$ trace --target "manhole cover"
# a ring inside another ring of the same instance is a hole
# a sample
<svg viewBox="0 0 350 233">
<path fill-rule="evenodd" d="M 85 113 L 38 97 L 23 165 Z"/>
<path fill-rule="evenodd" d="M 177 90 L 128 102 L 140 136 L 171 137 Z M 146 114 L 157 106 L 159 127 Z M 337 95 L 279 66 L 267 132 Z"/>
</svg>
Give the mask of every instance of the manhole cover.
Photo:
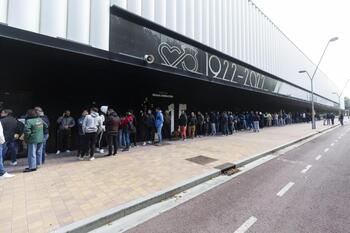
<svg viewBox="0 0 350 233">
<path fill-rule="evenodd" d="M 215 159 L 208 157 L 200 155 L 201 156 L 198 156 L 186 159 L 187 160 L 201 165 L 205 165 L 211 163 L 215 161 L 217 161 L 217 159 Z"/>
</svg>

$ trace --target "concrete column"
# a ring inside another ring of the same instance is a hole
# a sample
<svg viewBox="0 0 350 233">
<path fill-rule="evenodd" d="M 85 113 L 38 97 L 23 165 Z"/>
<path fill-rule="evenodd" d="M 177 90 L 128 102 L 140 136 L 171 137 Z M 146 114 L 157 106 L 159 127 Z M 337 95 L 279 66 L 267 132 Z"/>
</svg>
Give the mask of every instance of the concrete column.
<svg viewBox="0 0 350 233">
<path fill-rule="evenodd" d="M 8 4 L 8 0 L 0 0 L 0 23 L 7 23 L 7 16 Z"/>
<path fill-rule="evenodd" d="M 110 14 L 109 10 L 110 4 L 109 0 L 91 0 L 90 31 L 90 45 L 104 50 L 108 50 L 109 48 L 109 28 Z"/>
<path fill-rule="evenodd" d="M 67 35 L 67 39 L 79 42 L 80 43 L 89 44 L 90 34 L 90 1 L 84 0 L 69 0 L 68 3 L 68 20 Z"/>
<path fill-rule="evenodd" d="M 155 15 L 155 0 L 142 0 L 141 12 L 143 17 L 149 20 L 154 21 Z"/>
<path fill-rule="evenodd" d="M 8 25 L 14 27 L 38 33 L 39 32 L 40 10 L 40 0 L 12 0 L 8 2 Z"/>
<path fill-rule="evenodd" d="M 41 8 L 40 29 L 40 33 L 43 34 L 54 37 L 66 38 L 67 26 L 67 0 L 41 0 Z"/>
<path fill-rule="evenodd" d="M 166 8 L 167 0 L 155 0 L 154 7 L 155 7 L 154 18 L 155 22 L 163 26 L 166 26 Z"/>
</svg>

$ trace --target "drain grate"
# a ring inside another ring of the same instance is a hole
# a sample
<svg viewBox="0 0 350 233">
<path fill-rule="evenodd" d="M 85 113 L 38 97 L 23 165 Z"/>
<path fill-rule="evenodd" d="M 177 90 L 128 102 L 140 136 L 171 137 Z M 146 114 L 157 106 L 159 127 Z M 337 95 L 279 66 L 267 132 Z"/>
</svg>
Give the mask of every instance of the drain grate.
<svg viewBox="0 0 350 233">
<path fill-rule="evenodd" d="M 211 163 L 215 161 L 217 161 L 217 159 L 215 159 L 205 156 L 202 155 L 198 156 L 186 159 L 187 160 L 191 162 L 196 163 L 201 165 L 205 165 Z"/>
</svg>

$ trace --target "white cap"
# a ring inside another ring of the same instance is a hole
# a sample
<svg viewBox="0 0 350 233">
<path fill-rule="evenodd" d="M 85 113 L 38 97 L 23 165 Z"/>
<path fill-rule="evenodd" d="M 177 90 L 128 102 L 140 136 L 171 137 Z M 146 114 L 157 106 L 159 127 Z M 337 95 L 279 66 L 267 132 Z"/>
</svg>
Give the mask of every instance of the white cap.
<svg viewBox="0 0 350 233">
<path fill-rule="evenodd" d="M 102 113 L 107 114 L 108 108 L 108 106 L 101 106 L 100 109 Z"/>
</svg>

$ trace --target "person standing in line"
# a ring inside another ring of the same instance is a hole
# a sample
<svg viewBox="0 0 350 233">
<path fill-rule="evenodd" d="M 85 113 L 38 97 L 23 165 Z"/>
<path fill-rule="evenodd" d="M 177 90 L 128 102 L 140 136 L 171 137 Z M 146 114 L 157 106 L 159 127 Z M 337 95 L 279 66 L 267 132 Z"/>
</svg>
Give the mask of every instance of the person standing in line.
<svg viewBox="0 0 350 233">
<path fill-rule="evenodd" d="M 1 122 L 0 120 L 0 180 L 6 178 L 10 178 L 15 176 L 12 174 L 7 173 L 5 170 L 3 162 L 4 159 L 3 154 L 3 150 L 5 142 L 5 137 L 3 133 L 3 128 Z"/>
<path fill-rule="evenodd" d="M 194 113 L 195 112 L 191 112 L 191 114 L 189 118 L 188 125 L 188 133 L 189 137 L 193 139 L 195 136 L 196 131 L 197 119 Z"/>
<path fill-rule="evenodd" d="M 154 137 L 155 119 L 154 115 L 152 114 L 152 110 L 149 109 L 146 115 L 144 123 L 145 125 L 145 133 L 146 137 L 145 140 L 144 145 L 146 145 L 145 141 L 146 142 L 149 144 L 151 144 L 153 140 L 154 141 L 153 137 Z"/>
<path fill-rule="evenodd" d="M 88 114 L 88 110 L 83 110 L 83 111 L 80 118 L 77 120 L 78 132 L 78 136 L 77 145 L 78 143 L 77 157 L 80 157 L 84 149 L 84 147 L 86 144 L 86 135 L 84 134 L 83 127 L 83 122 L 85 118 L 89 113 Z M 83 157 L 87 155 L 85 154 L 81 156 Z"/>
<path fill-rule="evenodd" d="M 163 133 L 165 139 L 171 140 L 171 118 L 170 114 L 168 110 L 166 110 L 164 114 L 164 124 L 163 128 L 164 134 Z"/>
<path fill-rule="evenodd" d="M 254 112 L 252 117 L 253 125 L 254 132 L 259 132 L 259 126 L 260 118 L 258 113 L 257 111 L 254 115 Z"/>
<path fill-rule="evenodd" d="M 272 117 L 271 113 L 266 113 L 267 119 L 267 126 L 270 127 L 272 126 Z"/>
<path fill-rule="evenodd" d="M 334 113 L 331 113 L 330 116 L 332 125 L 334 125 L 335 116 Z"/>
<path fill-rule="evenodd" d="M 221 120 L 222 134 L 228 136 L 228 116 L 226 111 L 224 111 L 221 116 Z"/>
<path fill-rule="evenodd" d="M 98 130 L 97 135 L 97 145 L 96 152 L 100 153 L 104 153 L 103 147 L 102 145 L 102 141 L 104 137 L 105 130 L 105 115 L 106 115 L 108 110 L 108 106 L 101 106 L 100 108 L 101 114 L 99 116 L 100 119 L 98 120 L 102 123 L 102 127 Z"/>
<path fill-rule="evenodd" d="M 344 116 L 342 112 L 339 116 L 339 120 L 342 127 L 344 124 L 343 119 L 344 121 Z"/>
<path fill-rule="evenodd" d="M 210 112 L 210 117 L 209 115 L 210 122 L 211 132 L 211 136 L 215 136 L 216 134 L 216 116 L 214 112 Z"/>
<path fill-rule="evenodd" d="M 120 123 L 120 119 L 116 112 L 112 109 L 108 109 L 108 114 L 106 122 L 106 130 L 108 146 L 108 155 L 106 156 L 110 156 L 113 155 L 113 156 L 117 155 L 118 145 L 118 136 Z"/>
<path fill-rule="evenodd" d="M 183 141 L 187 140 L 186 139 L 187 122 L 187 117 L 185 112 L 184 109 L 181 113 L 180 118 L 179 116 L 179 121 L 180 133 Z"/>
<path fill-rule="evenodd" d="M 137 122 L 138 124 L 136 117 L 133 112 L 133 110 L 130 110 L 130 112 L 132 116 L 133 120 L 132 125 L 133 123 L 133 128 L 131 129 L 130 136 L 131 141 L 134 147 L 137 147 Z"/>
<path fill-rule="evenodd" d="M 99 118 L 98 109 L 94 107 L 90 109 L 90 114 L 86 116 L 83 122 L 82 126 L 83 132 L 86 136 L 86 143 L 82 152 L 80 156 L 81 161 L 82 160 L 84 155 L 88 153 L 89 150 L 90 152 L 90 161 L 92 161 L 95 159 L 94 155 L 96 148 L 97 137 L 97 133 L 102 127 L 102 122 L 100 116 Z"/>
<path fill-rule="evenodd" d="M 2 156 L 4 159 L 8 151 L 9 151 L 11 156 L 11 165 L 16 167 L 17 163 L 16 138 L 15 137 L 16 133 L 17 135 L 21 134 L 20 129 L 20 122 L 13 117 L 12 114 L 13 114 L 12 110 L 9 109 L 5 109 L 1 111 L 1 118 L 0 120 L 2 124 L 4 137 L 5 137 L 5 142 L 3 145 Z"/>
<path fill-rule="evenodd" d="M 25 169 L 24 172 L 32 172 L 37 170 L 37 169 L 41 164 L 42 158 L 42 154 L 44 138 L 44 128 L 48 128 L 47 127 L 45 123 L 38 115 L 35 109 L 30 109 L 27 113 L 27 117 L 24 130 L 25 142 L 27 143 L 28 153 L 28 168 Z"/>
<path fill-rule="evenodd" d="M 231 135 L 233 134 L 235 130 L 234 121 L 234 117 L 232 112 L 229 112 L 228 115 L 228 130 L 230 135 Z"/>
<path fill-rule="evenodd" d="M 44 137 L 43 146 L 42 155 L 42 159 L 41 163 L 43 164 L 45 163 L 46 155 L 47 141 L 49 137 L 49 131 L 50 123 L 49 119 L 44 113 L 41 107 L 36 107 L 33 109 L 35 109 L 38 115 L 46 125 L 46 127 L 44 127 Z"/>
<path fill-rule="evenodd" d="M 57 121 L 58 127 L 58 149 L 56 153 L 57 155 L 61 153 L 61 151 L 66 151 L 64 152 L 69 153 L 71 144 L 72 129 L 75 125 L 75 121 L 73 117 L 71 117 L 71 112 L 68 110 L 66 110 L 61 117 L 59 117 Z"/>
<path fill-rule="evenodd" d="M 146 115 L 144 111 L 142 110 L 141 109 L 140 114 L 139 126 L 140 138 L 143 143 L 141 144 L 144 146 L 145 146 L 147 142 L 146 135 L 146 128 L 145 124 L 146 120 Z"/>
<path fill-rule="evenodd" d="M 130 145 L 130 132 L 132 131 L 133 125 L 133 118 L 131 113 L 129 112 L 127 112 L 125 117 L 122 119 L 121 124 L 122 129 L 123 133 L 122 139 L 123 137 L 123 141 L 125 144 L 125 146 L 123 150 L 122 150 L 123 152 L 128 151 L 129 151 Z"/>
<path fill-rule="evenodd" d="M 202 135 L 207 136 L 208 136 L 209 132 L 210 122 L 210 118 L 208 113 L 205 113 L 204 120 L 204 134 Z"/>
<path fill-rule="evenodd" d="M 197 135 L 200 137 L 204 136 L 204 117 L 202 113 L 200 112 L 198 112 L 197 117 Z"/>
<path fill-rule="evenodd" d="M 155 126 L 157 134 L 158 140 L 158 144 L 161 145 L 162 143 L 162 130 L 164 122 L 164 117 L 160 108 L 158 107 L 157 106 L 156 111 Z"/>
</svg>

